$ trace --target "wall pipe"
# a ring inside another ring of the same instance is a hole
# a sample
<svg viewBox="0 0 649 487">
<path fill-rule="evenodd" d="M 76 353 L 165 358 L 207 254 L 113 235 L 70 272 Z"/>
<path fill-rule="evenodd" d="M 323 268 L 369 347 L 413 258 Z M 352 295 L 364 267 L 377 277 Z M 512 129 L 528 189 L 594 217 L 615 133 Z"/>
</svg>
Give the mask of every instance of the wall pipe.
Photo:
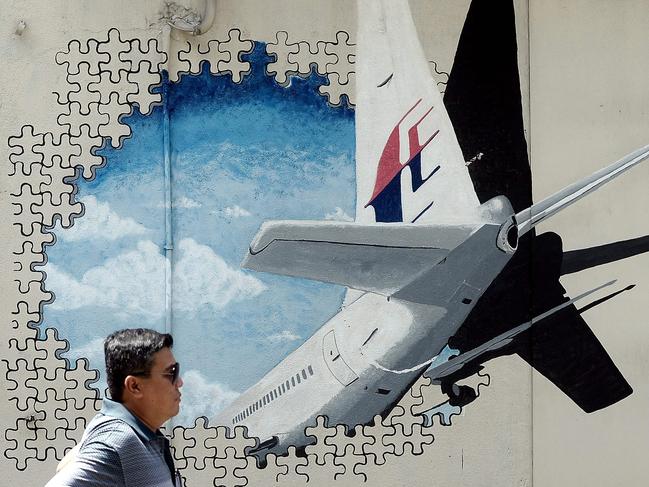
<svg viewBox="0 0 649 487">
<path fill-rule="evenodd" d="M 163 75 L 162 90 L 163 118 L 163 152 L 164 162 L 163 166 L 164 188 L 165 234 L 164 248 L 165 264 L 165 298 L 164 302 L 165 328 L 165 333 L 172 333 L 173 309 L 173 289 L 172 270 L 174 245 L 173 238 L 173 217 L 171 159 L 169 103 L 168 99 L 169 91 L 169 72 L 171 35 L 172 28 L 198 35 L 207 32 L 212 26 L 215 18 L 216 6 L 216 0 L 205 0 L 203 13 L 198 24 L 188 22 L 182 19 L 168 19 L 162 28 L 162 49 L 165 54 L 163 69 L 167 74 Z"/>
<path fill-rule="evenodd" d="M 162 37 L 163 51 L 165 54 L 165 61 L 163 67 L 167 74 L 163 74 L 162 93 L 163 115 L 163 148 L 164 162 L 163 166 L 164 190 L 165 234 L 164 250 L 165 264 L 165 333 L 171 333 L 173 316 L 172 303 L 173 296 L 172 289 L 172 270 L 173 252 L 174 246 L 173 242 L 172 195 L 170 129 L 169 106 L 168 94 L 169 94 L 169 50 L 171 39 L 171 25 L 165 24 L 162 30 Z"/>
<path fill-rule="evenodd" d="M 193 35 L 200 35 L 208 31 L 212 26 L 215 18 L 216 6 L 216 0 L 205 0 L 204 3 L 203 14 L 199 16 L 200 22 L 186 20 L 182 18 L 168 19 L 167 22 L 171 27 L 184 32 L 189 32 Z"/>
</svg>

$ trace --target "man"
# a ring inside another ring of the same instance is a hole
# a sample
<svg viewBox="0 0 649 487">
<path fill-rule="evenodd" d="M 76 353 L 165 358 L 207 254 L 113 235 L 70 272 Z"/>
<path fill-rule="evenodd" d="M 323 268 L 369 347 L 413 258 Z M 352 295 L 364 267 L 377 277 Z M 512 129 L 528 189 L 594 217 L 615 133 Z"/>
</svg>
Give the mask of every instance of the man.
<svg viewBox="0 0 649 487">
<path fill-rule="evenodd" d="M 104 343 L 107 381 L 111 399 L 104 399 L 102 409 L 88 425 L 77 451 L 45 487 L 180 487 L 181 483 L 175 470 L 168 439 L 158 430 L 165 422 L 179 412 L 181 394 L 179 390 L 183 383 L 179 375 L 179 366 L 174 357 L 171 349 L 173 342 L 172 336 L 147 329 L 126 329 L 114 333 L 107 337 Z"/>
</svg>

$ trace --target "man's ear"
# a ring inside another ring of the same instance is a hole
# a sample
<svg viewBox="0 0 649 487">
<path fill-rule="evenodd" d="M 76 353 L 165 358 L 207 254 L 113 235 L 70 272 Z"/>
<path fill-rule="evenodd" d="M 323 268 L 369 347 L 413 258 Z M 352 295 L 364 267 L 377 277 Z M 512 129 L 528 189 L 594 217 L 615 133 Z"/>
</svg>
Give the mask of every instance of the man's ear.
<svg viewBox="0 0 649 487">
<path fill-rule="evenodd" d="M 124 391 L 133 397 L 137 398 L 141 397 L 143 393 L 141 387 L 141 383 L 137 377 L 129 375 L 124 380 Z"/>
</svg>

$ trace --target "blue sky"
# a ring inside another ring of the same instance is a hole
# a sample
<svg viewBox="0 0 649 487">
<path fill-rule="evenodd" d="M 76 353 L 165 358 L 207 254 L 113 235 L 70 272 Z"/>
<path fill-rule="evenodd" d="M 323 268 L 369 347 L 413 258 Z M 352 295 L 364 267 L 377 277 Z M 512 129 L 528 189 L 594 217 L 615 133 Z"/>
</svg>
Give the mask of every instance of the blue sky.
<svg viewBox="0 0 649 487">
<path fill-rule="evenodd" d="M 270 219 L 351 219 L 355 205 L 354 116 L 350 109 L 329 107 L 316 88 L 327 80 L 315 75 L 306 80 L 295 77 L 289 87 L 280 87 L 263 70 L 270 58 L 264 56 L 264 45 L 258 43 L 250 57 L 254 70 L 238 85 L 228 76 L 212 76 L 207 68 L 199 76 L 186 76 L 170 87 L 174 253 L 174 351 L 186 372 L 182 422 L 191 422 L 199 414 L 209 415 L 251 385 L 299 345 L 339 309 L 345 288 L 304 280 L 244 271 L 238 266 L 261 222 Z M 128 327 L 164 328 L 164 257 L 161 249 L 164 241 L 162 110 L 158 107 L 147 117 L 137 112 L 126 120 L 133 132 L 120 149 L 102 149 L 108 163 L 92 182 L 80 181 L 78 197 L 85 204 L 86 212 L 70 230 L 56 229 L 58 242 L 48 250 L 47 287 L 57 295 L 56 301 L 45 308 L 44 325 L 57 327 L 71 343 L 67 357 L 87 356 L 95 368 L 103 369 L 101 339 L 113 330 Z"/>
</svg>

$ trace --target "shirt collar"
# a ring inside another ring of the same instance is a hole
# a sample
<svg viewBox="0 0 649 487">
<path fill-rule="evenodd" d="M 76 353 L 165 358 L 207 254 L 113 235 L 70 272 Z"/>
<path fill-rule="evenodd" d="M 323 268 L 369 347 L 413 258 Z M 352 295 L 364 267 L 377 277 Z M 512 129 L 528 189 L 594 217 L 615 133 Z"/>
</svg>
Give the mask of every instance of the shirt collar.
<svg viewBox="0 0 649 487">
<path fill-rule="evenodd" d="M 121 403 L 105 398 L 104 397 L 101 414 L 119 419 L 125 422 L 134 429 L 137 434 L 142 438 L 148 441 L 150 441 L 158 437 L 158 432 L 153 432 L 138 418 L 132 413 Z"/>
</svg>

